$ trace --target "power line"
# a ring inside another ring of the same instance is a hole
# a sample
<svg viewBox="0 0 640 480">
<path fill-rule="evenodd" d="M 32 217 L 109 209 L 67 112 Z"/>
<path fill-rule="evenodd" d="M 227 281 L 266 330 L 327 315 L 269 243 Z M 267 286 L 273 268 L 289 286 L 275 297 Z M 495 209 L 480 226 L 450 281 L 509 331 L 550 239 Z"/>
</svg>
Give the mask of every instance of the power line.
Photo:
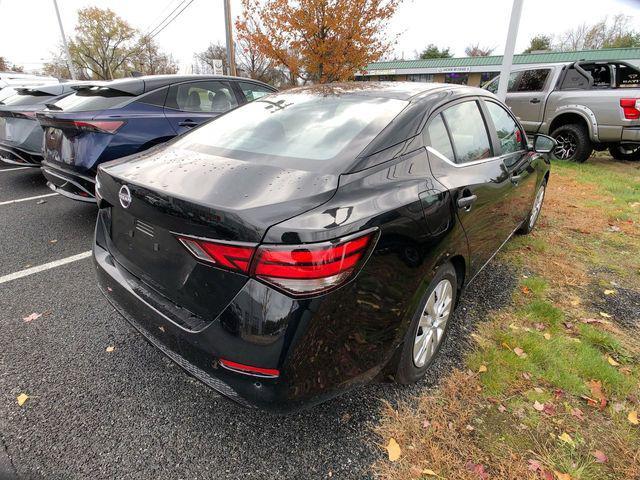
<svg viewBox="0 0 640 480">
<path fill-rule="evenodd" d="M 160 33 L 169 25 L 187 8 L 195 1 L 191 0 L 166 23 L 158 30 L 150 36 L 150 39 L 152 39 Z"/>
<path fill-rule="evenodd" d="M 159 22 L 153 29 L 148 32 L 147 32 L 146 36 L 148 36 L 152 34 L 161 27 L 164 23 L 168 21 L 169 19 L 173 14 L 177 10 L 183 5 L 185 4 L 187 0 L 181 0 L 174 9 Z"/>
<path fill-rule="evenodd" d="M 176 3 L 176 0 L 169 0 L 167 4 L 165 6 L 160 12 L 153 20 L 154 21 L 149 22 L 147 26 L 144 30 L 147 34 L 156 29 L 159 25 L 156 25 L 156 21 L 157 22 L 164 17 L 164 19 L 160 23 L 164 22 L 166 19 L 164 16 L 167 11 L 168 11 L 172 4 Z M 152 30 L 151 28 L 154 24 L 156 27 Z M 180 0 L 178 0 L 179 3 Z"/>
</svg>

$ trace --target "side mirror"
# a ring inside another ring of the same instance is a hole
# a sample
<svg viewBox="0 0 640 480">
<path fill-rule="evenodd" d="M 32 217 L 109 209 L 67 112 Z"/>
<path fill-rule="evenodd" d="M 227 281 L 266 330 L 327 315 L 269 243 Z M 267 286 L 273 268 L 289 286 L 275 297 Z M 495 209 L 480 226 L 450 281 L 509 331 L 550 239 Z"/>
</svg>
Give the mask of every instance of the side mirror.
<svg viewBox="0 0 640 480">
<path fill-rule="evenodd" d="M 557 144 L 556 140 L 549 136 L 541 134 L 535 134 L 533 142 L 533 150 L 538 153 L 548 153 L 552 152 L 555 148 Z"/>
</svg>

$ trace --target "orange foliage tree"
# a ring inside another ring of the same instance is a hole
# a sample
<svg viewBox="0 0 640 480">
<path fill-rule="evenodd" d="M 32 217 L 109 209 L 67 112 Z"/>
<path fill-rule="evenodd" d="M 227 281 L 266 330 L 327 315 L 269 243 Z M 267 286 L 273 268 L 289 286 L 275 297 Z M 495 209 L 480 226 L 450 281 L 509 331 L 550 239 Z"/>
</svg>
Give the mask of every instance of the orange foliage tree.
<svg viewBox="0 0 640 480">
<path fill-rule="evenodd" d="M 289 71 L 291 84 L 295 84 L 299 79 L 321 83 L 346 80 L 369 63 L 380 59 L 395 43 L 395 37 L 386 36 L 386 23 L 394 14 L 401 0 L 242 0 L 243 13 L 236 23 L 239 38 L 252 45 L 262 54 Z"/>
</svg>

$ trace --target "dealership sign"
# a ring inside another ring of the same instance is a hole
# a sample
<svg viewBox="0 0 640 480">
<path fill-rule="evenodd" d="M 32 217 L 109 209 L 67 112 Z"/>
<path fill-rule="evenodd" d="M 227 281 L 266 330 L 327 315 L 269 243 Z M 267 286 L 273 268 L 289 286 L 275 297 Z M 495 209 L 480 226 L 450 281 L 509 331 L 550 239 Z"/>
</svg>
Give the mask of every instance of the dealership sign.
<svg viewBox="0 0 640 480">
<path fill-rule="evenodd" d="M 471 71 L 470 66 L 465 66 L 467 67 L 448 67 L 438 68 L 435 73 L 467 73 Z"/>
</svg>

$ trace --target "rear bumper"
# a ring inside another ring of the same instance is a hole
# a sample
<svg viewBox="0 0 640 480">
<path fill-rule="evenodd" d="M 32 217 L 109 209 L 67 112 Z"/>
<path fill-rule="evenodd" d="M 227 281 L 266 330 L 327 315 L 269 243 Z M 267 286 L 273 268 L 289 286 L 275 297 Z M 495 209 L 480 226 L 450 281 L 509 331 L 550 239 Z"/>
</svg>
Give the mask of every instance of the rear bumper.
<svg viewBox="0 0 640 480">
<path fill-rule="evenodd" d="M 36 152 L 32 152 L 8 145 L 0 144 L 0 160 L 8 164 L 35 167 L 40 167 L 43 158 L 41 154 Z"/>
<path fill-rule="evenodd" d="M 107 208 L 99 211 L 93 253 L 94 263 L 101 292 L 126 320 L 150 342 L 185 370 L 216 391 L 240 404 L 275 412 L 291 412 L 323 401 L 375 378 L 394 353 L 396 329 L 389 324 L 397 322 L 384 311 L 379 312 L 386 321 L 376 318 L 376 314 L 365 310 L 359 315 L 349 314 L 351 309 L 360 307 L 356 285 L 310 300 L 296 300 L 282 294 L 255 280 L 249 280 L 217 317 L 199 323 L 188 319 L 194 315 L 174 303 L 127 270 L 111 253 L 115 248 L 108 235 L 109 225 Z M 279 377 L 263 378 L 229 370 L 218 363 L 220 358 L 243 364 L 279 371 Z M 369 342 L 362 322 L 366 322 L 367 329 L 376 331 L 374 344 Z"/>
<path fill-rule="evenodd" d="M 95 178 L 90 177 L 79 173 L 69 171 L 61 168 L 50 162 L 42 161 L 41 165 L 42 171 L 47 181 L 47 185 L 54 191 L 75 200 L 91 203 L 95 203 Z"/>
<path fill-rule="evenodd" d="M 622 132 L 622 136 L 621 140 L 624 142 L 640 143 L 640 127 L 626 127 L 628 128 L 623 128 Z"/>
</svg>

